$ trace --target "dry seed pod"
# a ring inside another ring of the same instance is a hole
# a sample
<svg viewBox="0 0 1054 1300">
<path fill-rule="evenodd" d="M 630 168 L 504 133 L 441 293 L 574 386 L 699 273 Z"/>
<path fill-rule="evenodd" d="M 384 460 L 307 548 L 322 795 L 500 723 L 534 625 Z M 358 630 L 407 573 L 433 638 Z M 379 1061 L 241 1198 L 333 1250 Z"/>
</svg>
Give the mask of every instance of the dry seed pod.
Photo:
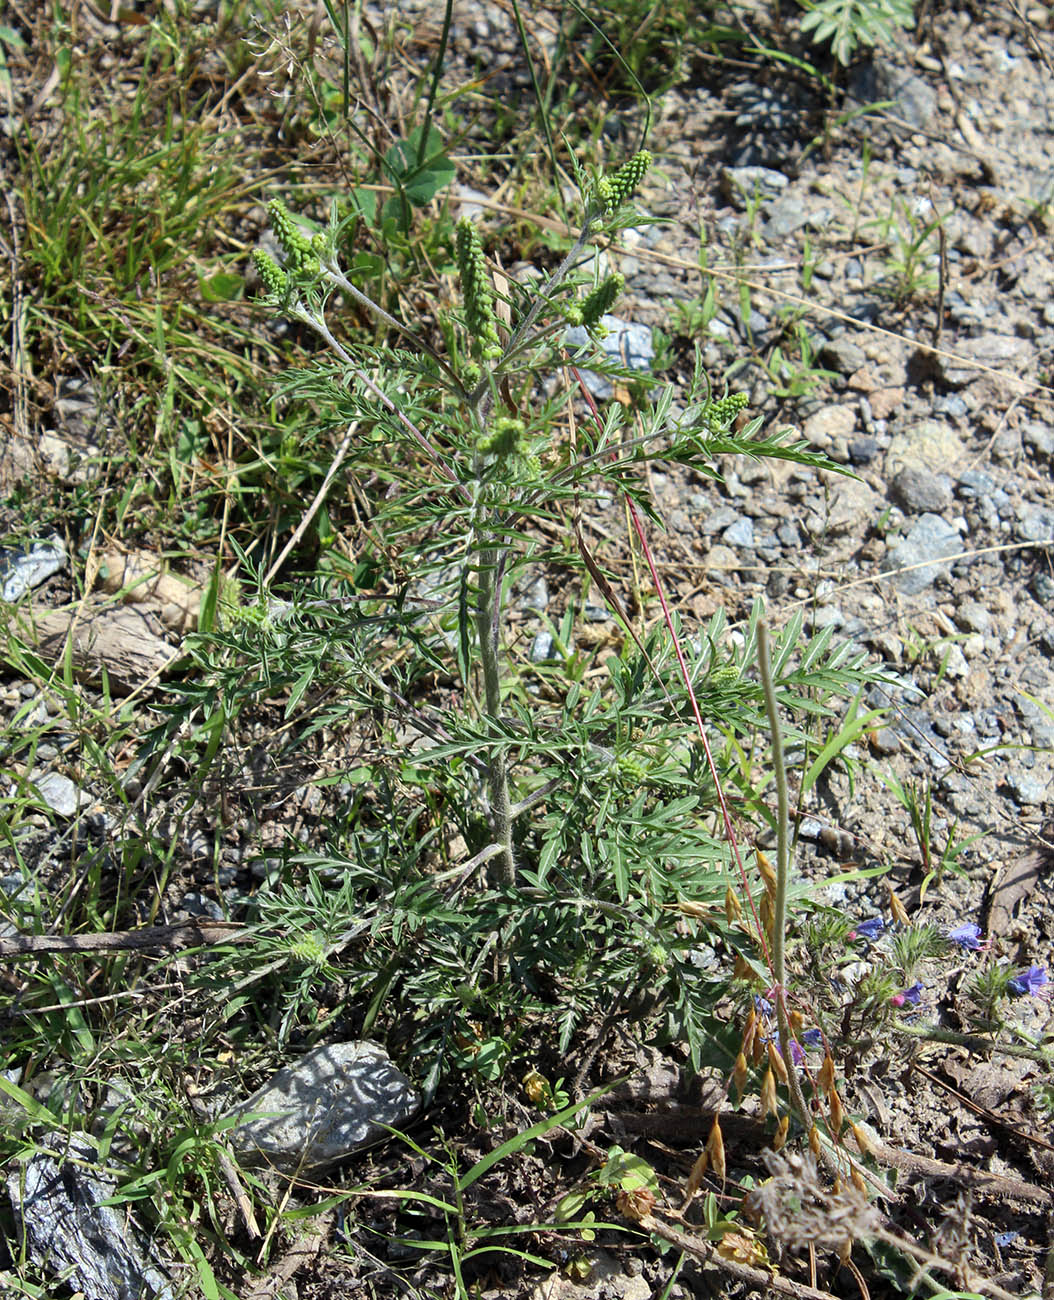
<svg viewBox="0 0 1054 1300">
<path fill-rule="evenodd" d="M 859 1149 L 863 1154 L 870 1155 L 874 1155 L 876 1152 L 875 1146 L 862 1128 L 855 1123 L 851 1123 L 851 1131 L 854 1139 Z"/>
<path fill-rule="evenodd" d="M 751 967 L 742 954 L 737 953 L 735 957 L 733 972 L 734 977 L 737 979 L 749 980 L 753 978 L 754 973 Z"/>
<path fill-rule="evenodd" d="M 685 1187 L 685 1194 L 686 1202 L 690 1201 L 701 1186 L 709 1165 L 709 1155 L 708 1148 L 704 1150 L 694 1163 Z"/>
<path fill-rule="evenodd" d="M 796 1010 L 790 1010 L 788 1014 L 788 1018 L 792 1034 L 796 1037 L 800 1035 L 804 1025 L 804 1021 L 801 1013 Z"/>
<path fill-rule="evenodd" d="M 761 1100 L 763 1108 L 763 1115 L 766 1116 L 770 1113 L 778 1117 L 779 1113 L 775 1079 L 771 1068 L 766 1070 L 761 1089 Z"/>
<path fill-rule="evenodd" d="M 764 854 L 759 849 L 756 854 L 758 869 L 766 889 L 766 893 L 769 899 L 774 900 L 777 892 L 777 878 Z"/>
<path fill-rule="evenodd" d="M 900 924 L 906 926 L 910 924 L 909 917 L 902 903 L 898 897 L 889 881 L 887 879 L 886 884 L 889 900 L 890 910 L 894 920 Z"/>
<path fill-rule="evenodd" d="M 854 1185 L 859 1192 L 866 1197 L 868 1193 L 868 1190 L 865 1182 L 855 1164 L 851 1169 L 851 1178 Z"/>
<path fill-rule="evenodd" d="M 832 1135 L 837 1137 L 840 1133 L 844 1124 L 844 1110 L 837 1089 L 832 1087 L 829 1092 L 828 1097 L 830 1111 L 829 1119 Z"/>
<path fill-rule="evenodd" d="M 773 945 L 774 910 L 771 898 L 767 893 L 760 899 L 759 912 L 759 918 L 770 946 Z"/>
<path fill-rule="evenodd" d="M 814 1123 L 810 1130 L 809 1137 L 809 1146 L 814 1156 L 818 1159 L 820 1158 L 821 1145 L 818 1127 Z"/>
<path fill-rule="evenodd" d="M 711 1163 L 715 1174 L 724 1181 L 726 1173 L 725 1154 L 722 1134 L 718 1117 L 716 1114 L 713 1123 L 706 1147 L 706 1152 L 710 1157 Z"/>
<path fill-rule="evenodd" d="M 785 1145 L 788 1135 L 790 1118 L 789 1114 L 786 1114 L 780 1119 L 778 1128 L 772 1142 L 772 1150 L 778 1152 Z"/>
<path fill-rule="evenodd" d="M 745 1023 L 741 1044 L 741 1051 L 745 1053 L 750 1050 L 753 1044 L 757 1018 L 756 1010 L 752 1007 L 749 1013 Z"/>
<path fill-rule="evenodd" d="M 767 1045 L 768 1049 L 768 1055 L 770 1064 L 781 1084 L 788 1085 L 788 1074 L 786 1064 L 780 1052 L 774 1043 L 770 1041 Z"/>
<path fill-rule="evenodd" d="M 741 1100 L 745 1089 L 748 1078 L 748 1067 L 745 1055 L 742 1051 L 737 1055 L 732 1077 L 733 1084 L 737 1092 L 739 1101 Z"/>
<path fill-rule="evenodd" d="M 827 1094 L 834 1085 L 835 1077 L 833 1058 L 827 1054 L 816 1076 L 816 1085 L 819 1090 Z"/>
<path fill-rule="evenodd" d="M 726 888 L 725 903 L 725 910 L 727 919 L 730 925 L 742 917 L 742 908 L 736 895 L 731 885 Z"/>
</svg>

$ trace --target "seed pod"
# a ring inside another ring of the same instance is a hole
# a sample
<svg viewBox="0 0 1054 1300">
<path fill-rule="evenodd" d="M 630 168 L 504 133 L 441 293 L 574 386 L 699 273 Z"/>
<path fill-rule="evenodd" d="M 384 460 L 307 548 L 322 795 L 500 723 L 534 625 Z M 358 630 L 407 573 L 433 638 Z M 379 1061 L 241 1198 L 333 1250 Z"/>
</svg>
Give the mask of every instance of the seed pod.
<svg viewBox="0 0 1054 1300">
<path fill-rule="evenodd" d="M 827 1094 L 834 1085 L 835 1072 L 833 1059 L 828 1052 L 816 1076 L 816 1085 L 819 1090 Z"/>
<path fill-rule="evenodd" d="M 875 1149 L 874 1145 L 861 1126 L 851 1122 L 851 1131 L 854 1139 L 860 1151 L 865 1154 L 870 1155 L 875 1155 Z"/>
<path fill-rule="evenodd" d="M 732 1081 L 738 1095 L 738 1099 L 742 1100 L 748 1078 L 748 1067 L 746 1057 L 741 1050 L 737 1056 L 733 1072 Z"/>
<path fill-rule="evenodd" d="M 705 1148 L 694 1163 L 685 1186 L 685 1200 L 691 1200 L 701 1185 L 709 1166 L 709 1153 Z"/>
<path fill-rule="evenodd" d="M 759 849 L 756 853 L 758 869 L 769 897 L 774 900 L 777 892 L 777 878 L 765 855 Z"/>
<path fill-rule="evenodd" d="M 742 908 L 736 895 L 731 885 L 726 888 L 725 903 L 725 908 L 726 918 L 730 924 L 738 920 L 742 917 Z"/>
<path fill-rule="evenodd" d="M 796 1010 L 789 1010 L 788 1017 L 791 1031 L 795 1037 L 800 1036 L 802 1030 L 804 1026 L 804 1020 L 800 1012 Z"/>
<path fill-rule="evenodd" d="M 838 1137 L 841 1132 L 845 1119 L 842 1104 L 836 1088 L 832 1087 L 828 1093 L 829 1111 L 829 1122 L 831 1130 L 833 1136 Z"/>
<path fill-rule="evenodd" d="M 752 1007 L 745 1022 L 741 1044 L 741 1051 L 745 1053 L 750 1050 L 753 1043 L 757 1021 L 757 1016 L 756 1009 Z"/>
<path fill-rule="evenodd" d="M 809 1146 L 814 1156 L 818 1159 L 820 1158 L 821 1146 L 819 1131 L 814 1122 L 810 1130 L 809 1137 Z"/>
<path fill-rule="evenodd" d="M 786 1063 L 783 1058 L 781 1053 L 774 1043 L 770 1041 L 767 1045 L 770 1065 L 778 1078 L 780 1083 L 786 1086 L 788 1083 L 788 1073 Z"/>
<path fill-rule="evenodd" d="M 772 1150 L 776 1152 L 780 1151 L 785 1144 L 788 1136 L 790 1118 L 789 1114 L 786 1114 L 780 1119 L 778 1128 L 772 1142 Z"/>
<path fill-rule="evenodd" d="M 864 1179 L 855 1165 L 851 1167 L 851 1178 L 854 1185 L 859 1192 L 866 1197 L 868 1190 Z"/>
<path fill-rule="evenodd" d="M 733 970 L 734 977 L 738 979 L 749 980 L 753 978 L 754 973 L 751 967 L 742 954 L 737 952 L 735 958 Z"/>
<path fill-rule="evenodd" d="M 706 1147 L 706 1152 L 709 1156 L 715 1175 L 724 1181 L 726 1174 L 726 1169 L 723 1139 L 718 1116 L 715 1116 Z"/>
<path fill-rule="evenodd" d="M 774 909 L 770 895 L 766 893 L 760 900 L 759 917 L 770 947 L 774 945 Z"/>
<path fill-rule="evenodd" d="M 890 910 L 894 920 L 900 924 L 906 926 L 910 925 L 910 920 L 905 908 L 888 880 L 886 880 L 886 886 L 889 900 Z"/>
<path fill-rule="evenodd" d="M 763 1109 L 763 1117 L 771 1113 L 778 1118 L 779 1112 L 775 1078 L 771 1069 L 767 1069 L 761 1086 L 761 1101 Z"/>
</svg>

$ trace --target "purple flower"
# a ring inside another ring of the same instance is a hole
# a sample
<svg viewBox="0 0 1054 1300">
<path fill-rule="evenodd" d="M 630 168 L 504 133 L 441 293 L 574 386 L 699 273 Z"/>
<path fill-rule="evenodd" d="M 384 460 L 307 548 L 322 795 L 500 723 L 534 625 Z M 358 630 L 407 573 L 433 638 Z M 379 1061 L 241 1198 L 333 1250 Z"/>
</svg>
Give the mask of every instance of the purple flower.
<svg viewBox="0 0 1054 1300">
<path fill-rule="evenodd" d="M 1008 1231 L 995 1235 L 995 1243 L 1001 1248 L 1009 1246 L 1017 1239 L 1019 1234 L 1015 1231 Z"/>
<path fill-rule="evenodd" d="M 905 1002 L 913 1006 L 917 1006 L 921 1003 L 924 990 L 924 986 L 921 983 L 917 982 L 903 991 L 901 995 Z"/>
<path fill-rule="evenodd" d="M 818 1047 L 823 1045 L 823 1035 L 821 1030 L 817 1028 L 813 1028 L 804 1031 L 801 1036 L 801 1041 L 810 1047 Z"/>
<path fill-rule="evenodd" d="M 947 938 L 965 950 L 976 951 L 982 950 L 986 946 L 980 939 L 981 931 L 980 927 L 974 923 L 965 923 L 948 931 Z"/>
<path fill-rule="evenodd" d="M 1022 996 L 1026 995 L 1039 996 L 1049 983 L 1045 967 L 1034 966 L 1008 981 L 1007 990 L 1016 996 Z"/>
<path fill-rule="evenodd" d="M 868 942 L 875 940 L 884 931 L 885 923 L 881 917 L 873 917 L 859 923 L 847 937 L 851 940 L 855 938 L 861 938 Z"/>
<path fill-rule="evenodd" d="M 768 1000 L 758 995 L 754 995 L 754 1000 L 756 1011 L 760 1014 L 768 1016 L 772 1016 L 774 1009 L 773 1004 Z"/>
<path fill-rule="evenodd" d="M 804 1050 L 796 1040 L 791 1040 L 790 1043 L 792 1061 L 797 1066 L 802 1065 L 806 1059 Z"/>
</svg>

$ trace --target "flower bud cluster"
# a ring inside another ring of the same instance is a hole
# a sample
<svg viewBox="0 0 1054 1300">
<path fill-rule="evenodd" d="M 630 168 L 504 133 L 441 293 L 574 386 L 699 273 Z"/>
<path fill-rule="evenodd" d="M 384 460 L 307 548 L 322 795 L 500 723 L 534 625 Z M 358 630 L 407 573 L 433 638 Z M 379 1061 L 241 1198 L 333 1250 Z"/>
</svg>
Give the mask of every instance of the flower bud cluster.
<svg viewBox="0 0 1054 1300">
<path fill-rule="evenodd" d="M 607 277 L 603 282 L 592 290 L 581 302 L 574 304 L 567 309 L 565 314 L 569 324 L 573 326 L 583 326 L 595 332 L 597 327 L 603 316 L 609 312 L 624 289 L 625 281 L 622 275 L 617 273 Z"/>
<path fill-rule="evenodd" d="M 501 358 L 501 348 L 496 326 L 493 305 L 493 292 L 478 232 L 470 220 L 463 218 L 457 223 L 455 240 L 456 254 L 467 326 L 473 341 L 473 350 L 484 360 L 492 361 Z"/>
<path fill-rule="evenodd" d="M 646 173 L 652 161 L 650 152 L 642 150 L 629 159 L 613 176 L 601 178 L 597 185 L 596 197 L 606 213 L 610 215 L 615 213 L 621 205 L 631 197 Z"/>
<path fill-rule="evenodd" d="M 498 464 L 498 477 L 507 480 L 519 480 L 536 479 L 541 473 L 540 458 L 532 451 L 524 421 L 516 416 L 500 415 L 494 418 L 487 433 L 478 440 L 477 447 L 482 454 L 495 457 Z"/>
<path fill-rule="evenodd" d="M 258 248 L 253 250 L 252 257 L 254 265 L 267 294 L 279 299 L 283 298 L 289 288 L 289 278 L 285 271 L 281 269 L 275 260 L 265 250 Z"/>
<path fill-rule="evenodd" d="M 274 233 L 285 254 L 287 267 L 290 272 L 297 275 L 316 276 L 320 270 L 319 254 L 324 246 L 324 238 L 319 234 L 312 239 L 294 219 L 282 201 L 276 197 L 268 205 L 268 211 Z"/>
<path fill-rule="evenodd" d="M 738 413 L 748 405 L 749 398 L 744 393 L 729 394 L 718 400 L 709 403 L 703 417 L 710 430 L 714 432 L 724 432 L 734 420 Z"/>
</svg>

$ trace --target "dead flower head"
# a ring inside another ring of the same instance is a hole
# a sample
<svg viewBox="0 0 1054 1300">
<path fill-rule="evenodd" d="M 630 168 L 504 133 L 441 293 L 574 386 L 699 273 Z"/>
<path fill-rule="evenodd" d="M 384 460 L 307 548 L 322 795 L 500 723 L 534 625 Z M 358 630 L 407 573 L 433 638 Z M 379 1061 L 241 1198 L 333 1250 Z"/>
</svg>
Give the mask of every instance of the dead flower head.
<svg viewBox="0 0 1054 1300">
<path fill-rule="evenodd" d="M 835 1187 L 825 1185 L 821 1179 L 815 1158 L 810 1150 L 800 1153 L 766 1150 L 761 1154 L 772 1177 L 749 1193 L 749 1209 L 763 1217 L 769 1236 L 792 1249 L 810 1246 L 839 1253 L 859 1239 L 873 1236 L 882 1223 L 881 1216 L 852 1183 L 841 1183 Z"/>
</svg>

